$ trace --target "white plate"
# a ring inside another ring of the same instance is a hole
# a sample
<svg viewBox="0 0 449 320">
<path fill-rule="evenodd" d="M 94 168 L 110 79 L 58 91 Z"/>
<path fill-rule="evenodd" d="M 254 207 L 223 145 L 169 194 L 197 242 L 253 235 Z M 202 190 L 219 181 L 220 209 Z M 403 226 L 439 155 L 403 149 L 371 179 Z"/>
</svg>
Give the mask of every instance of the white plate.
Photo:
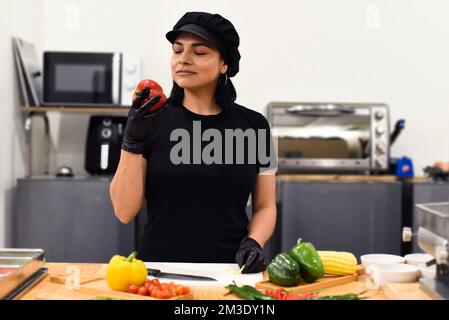
<svg viewBox="0 0 449 320">
<path fill-rule="evenodd" d="M 374 264 L 370 266 L 370 276 L 377 285 L 381 286 L 387 283 L 411 283 L 417 281 L 419 274 L 418 267 L 412 265 L 397 263 L 389 263 L 387 264 Z"/>
<path fill-rule="evenodd" d="M 422 264 L 418 266 L 419 272 L 422 277 L 427 278 L 434 279 L 436 276 L 436 266 L 435 264 L 429 267 L 428 267 L 424 264 Z"/>
<path fill-rule="evenodd" d="M 360 258 L 362 264 L 365 268 L 366 272 L 368 273 L 370 269 L 370 265 L 378 264 L 399 263 L 404 263 L 405 259 L 402 257 L 397 255 L 385 254 L 369 254 L 365 255 L 362 255 Z"/>
<path fill-rule="evenodd" d="M 432 255 L 424 253 L 416 253 L 414 254 L 409 254 L 404 257 L 407 264 L 415 265 L 417 266 L 421 264 L 424 264 L 434 258 Z"/>
</svg>

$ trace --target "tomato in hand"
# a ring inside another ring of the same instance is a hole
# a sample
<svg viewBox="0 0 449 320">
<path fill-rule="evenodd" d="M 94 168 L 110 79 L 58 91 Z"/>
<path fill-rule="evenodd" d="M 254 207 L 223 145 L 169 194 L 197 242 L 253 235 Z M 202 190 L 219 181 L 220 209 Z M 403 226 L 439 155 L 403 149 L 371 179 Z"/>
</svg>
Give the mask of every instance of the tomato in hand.
<svg viewBox="0 0 449 320">
<path fill-rule="evenodd" d="M 152 80 L 148 79 L 144 79 L 139 82 L 133 96 L 133 103 L 137 95 L 137 94 L 145 88 L 148 87 L 150 88 L 150 92 L 148 96 L 142 101 L 142 105 L 155 96 L 160 95 L 161 97 L 159 101 L 153 107 L 148 110 L 152 112 L 159 109 L 160 108 L 167 102 L 167 99 L 163 91 L 161 86 L 156 82 Z"/>
</svg>

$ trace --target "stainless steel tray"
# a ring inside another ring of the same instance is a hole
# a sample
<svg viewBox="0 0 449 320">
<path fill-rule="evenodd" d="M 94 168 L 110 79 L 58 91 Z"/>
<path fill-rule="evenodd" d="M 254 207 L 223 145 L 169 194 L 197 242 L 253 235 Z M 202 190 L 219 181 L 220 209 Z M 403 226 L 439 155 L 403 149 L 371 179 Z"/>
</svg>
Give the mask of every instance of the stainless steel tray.
<svg viewBox="0 0 449 320">
<path fill-rule="evenodd" d="M 0 258 L 6 257 L 7 258 L 15 258 L 13 257 L 22 258 L 29 258 L 44 259 L 44 250 L 40 249 L 28 249 L 10 248 L 12 249 L 6 248 L 0 248 Z"/>
<path fill-rule="evenodd" d="M 421 204 L 417 204 L 416 206 L 418 217 L 418 221 L 419 225 L 440 236 L 444 238 L 449 238 L 449 202 L 447 203 L 437 203 Z"/>
<path fill-rule="evenodd" d="M 10 296 L 13 291 L 20 287 L 42 268 L 44 267 L 44 250 L 40 249 L 0 249 L 0 268 L 17 268 L 10 273 L 0 277 L 0 299 Z"/>
</svg>

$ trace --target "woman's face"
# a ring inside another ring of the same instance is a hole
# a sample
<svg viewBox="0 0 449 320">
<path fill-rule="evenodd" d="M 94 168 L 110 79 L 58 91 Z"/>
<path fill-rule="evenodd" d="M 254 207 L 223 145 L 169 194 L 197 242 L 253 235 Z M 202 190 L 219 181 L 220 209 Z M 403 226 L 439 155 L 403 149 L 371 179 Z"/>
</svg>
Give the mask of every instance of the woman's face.
<svg viewBox="0 0 449 320">
<path fill-rule="evenodd" d="M 227 66 L 224 62 L 218 50 L 209 42 L 201 38 L 189 33 L 180 33 L 173 44 L 173 51 L 171 61 L 171 66 L 172 76 L 175 82 L 181 87 L 185 89 L 193 89 L 205 87 L 210 87 L 214 91 L 220 74 L 226 72 Z"/>
</svg>

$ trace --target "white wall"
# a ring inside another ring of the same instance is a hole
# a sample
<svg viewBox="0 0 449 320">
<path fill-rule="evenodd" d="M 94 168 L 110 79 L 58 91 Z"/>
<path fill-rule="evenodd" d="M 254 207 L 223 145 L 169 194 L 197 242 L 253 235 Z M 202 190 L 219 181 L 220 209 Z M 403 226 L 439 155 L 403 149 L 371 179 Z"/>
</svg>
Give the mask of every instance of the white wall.
<svg viewBox="0 0 449 320">
<path fill-rule="evenodd" d="M 17 178 L 24 175 L 23 137 L 22 122 L 22 117 L 19 111 L 19 102 L 13 62 L 11 39 L 13 35 L 32 40 L 37 46 L 38 50 L 42 50 L 43 38 L 43 0 L 1 0 L 0 5 L 0 107 L 1 112 L 0 123 L 0 247 L 8 245 L 11 235 L 9 226 L 11 222 L 13 197 L 13 189 Z"/>
<path fill-rule="evenodd" d="M 270 101 L 279 100 L 304 101 L 385 102 L 391 106 L 392 122 L 400 118 L 406 118 L 406 127 L 392 151 L 393 156 L 410 155 L 415 162 L 417 174 L 422 174 L 422 168 L 438 159 L 449 159 L 449 110 L 449 78 L 449 21 L 447 17 L 449 2 L 444 0 L 397 0 L 393 1 L 359 0 L 278 0 L 215 1 L 181 0 L 153 1 L 138 0 L 122 1 L 100 0 L 45 0 L 45 48 L 71 50 L 135 50 L 143 56 L 143 76 L 157 79 L 169 93 L 171 85 L 169 65 L 170 44 L 164 37 L 184 12 L 194 10 L 217 12 L 230 19 L 236 27 L 241 37 L 241 71 L 234 80 L 238 93 L 238 102 L 262 112 Z M 87 116 L 62 116 L 58 134 L 60 153 L 56 162 L 72 162 L 77 172 L 83 172 L 82 154 L 84 147 Z M 64 128 L 73 118 L 77 121 L 80 139 L 72 142 L 75 131 L 64 132 Z"/>
</svg>

